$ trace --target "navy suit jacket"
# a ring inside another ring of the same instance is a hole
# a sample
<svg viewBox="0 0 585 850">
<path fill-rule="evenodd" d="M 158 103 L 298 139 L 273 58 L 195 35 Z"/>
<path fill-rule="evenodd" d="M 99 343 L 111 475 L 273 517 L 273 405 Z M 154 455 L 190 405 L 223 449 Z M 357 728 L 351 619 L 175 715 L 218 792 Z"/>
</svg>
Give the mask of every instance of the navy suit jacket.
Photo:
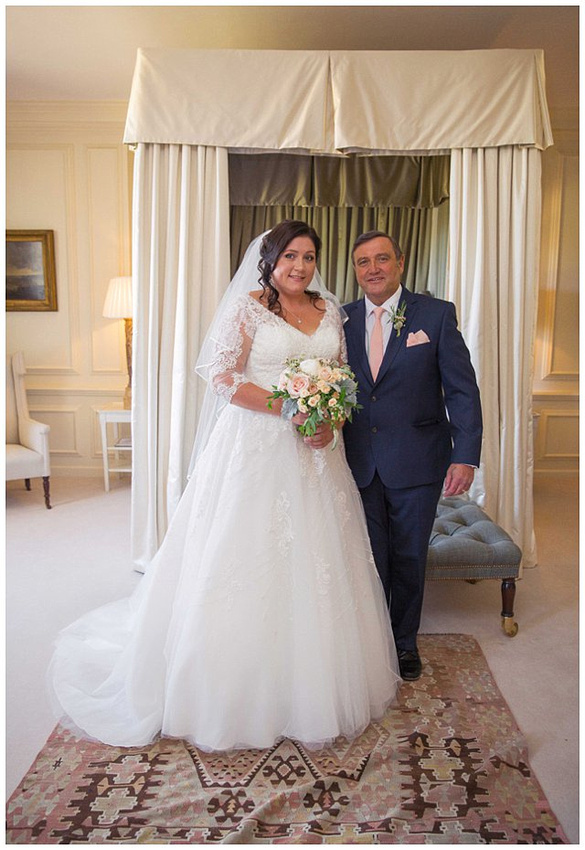
<svg viewBox="0 0 585 850">
<path fill-rule="evenodd" d="M 482 422 L 479 392 L 468 349 L 457 327 L 456 311 L 452 303 L 425 295 L 414 294 L 403 288 L 400 303 L 406 302 L 405 323 L 399 336 L 392 330 L 377 380 L 373 380 L 367 356 L 365 332 L 365 303 L 363 298 L 344 307 L 349 319 L 344 324 L 348 351 L 348 360 L 359 384 L 358 401 L 363 407 L 343 429 L 348 463 L 359 487 L 370 485 L 376 470 L 386 487 L 406 488 L 442 481 L 450 463 L 464 463 L 479 466 L 482 432 Z M 430 341 L 415 345 L 407 345 L 409 334 L 423 330 Z"/>
</svg>

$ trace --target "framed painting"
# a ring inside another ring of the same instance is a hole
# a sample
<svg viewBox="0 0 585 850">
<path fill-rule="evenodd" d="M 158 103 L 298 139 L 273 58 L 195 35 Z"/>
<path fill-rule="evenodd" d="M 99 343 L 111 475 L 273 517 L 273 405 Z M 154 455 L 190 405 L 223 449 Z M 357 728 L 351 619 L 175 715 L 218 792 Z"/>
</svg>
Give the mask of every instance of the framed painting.
<svg viewBox="0 0 585 850">
<path fill-rule="evenodd" d="M 6 234 L 6 311 L 57 311 L 56 277 L 54 243 L 54 232 L 50 230 L 8 230 Z"/>
</svg>

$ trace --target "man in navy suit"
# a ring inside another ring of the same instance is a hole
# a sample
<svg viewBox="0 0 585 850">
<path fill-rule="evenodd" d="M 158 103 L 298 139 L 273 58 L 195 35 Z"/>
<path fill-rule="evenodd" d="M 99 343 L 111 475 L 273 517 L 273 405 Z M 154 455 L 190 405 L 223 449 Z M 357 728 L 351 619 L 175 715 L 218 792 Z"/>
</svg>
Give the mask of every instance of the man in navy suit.
<svg viewBox="0 0 585 850">
<path fill-rule="evenodd" d="M 416 642 L 422 609 L 426 559 L 436 508 L 443 486 L 445 496 L 460 495 L 470 488 L 480 457 L 482 423 L 479 393 L 469 353 L 458 329 L 454 304 L 421 294 L 413 294 L 400 285 L 405 258 L 396 241 L 380 231 L 372 231 L 357 238 L 352 253 L 355 276 L 366 297 L 344 307 L 349 318 L 345 325 L 349 362 L 360 386 L 358 401 L 363 407 L 344 428 L 346 455 L 363 500 L 374 557 L 390 606 L 390 613 L 402 679 L 418 679 L 422 669 Z"/>
</svg>

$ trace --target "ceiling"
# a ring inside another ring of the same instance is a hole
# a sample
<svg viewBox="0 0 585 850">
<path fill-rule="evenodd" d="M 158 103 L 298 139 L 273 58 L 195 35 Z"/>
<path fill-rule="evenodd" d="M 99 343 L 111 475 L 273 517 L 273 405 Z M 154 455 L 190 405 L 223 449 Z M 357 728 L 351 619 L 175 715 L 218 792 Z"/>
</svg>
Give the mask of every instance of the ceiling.
<svg viewBox="0 0 585 850">
<path fill-rule="evenodd" d="M 578 60 L 579 6 L 246 6 L 36 6 L 6 6 L 6 96 L 8 100 L 44 101 L 67 100 L 128 100 L 137 47 L 185 47 L 200 48 L 370 50 L 450 50 L 495 48 L 542 48 L 545 52 L 548 99 L 554 126 L 574 128 L 578 126 Z"/>
</svg>

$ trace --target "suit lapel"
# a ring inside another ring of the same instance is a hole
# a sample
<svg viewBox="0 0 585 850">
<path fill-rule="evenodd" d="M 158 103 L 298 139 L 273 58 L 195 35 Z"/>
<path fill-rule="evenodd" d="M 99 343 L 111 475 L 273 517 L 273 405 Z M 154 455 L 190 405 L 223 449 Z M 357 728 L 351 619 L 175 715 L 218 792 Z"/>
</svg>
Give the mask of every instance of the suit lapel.
<svg viewBox="0 0 585 850">
<path fill-rule="evenodd" d="M 417 309 L 417 302 L 408 289 L 403 288 L 399 304 L 406 303 L 406 308 L 405 315 L 406 321 L 402 328 L 399 336 L 397 335 L 396 330 L 392 328 L 391 334 L 377 378 L 376 383 L 380 381 L 389 370 L 398 352 L 404 345 L 415 314 Z"/>
</svg>

